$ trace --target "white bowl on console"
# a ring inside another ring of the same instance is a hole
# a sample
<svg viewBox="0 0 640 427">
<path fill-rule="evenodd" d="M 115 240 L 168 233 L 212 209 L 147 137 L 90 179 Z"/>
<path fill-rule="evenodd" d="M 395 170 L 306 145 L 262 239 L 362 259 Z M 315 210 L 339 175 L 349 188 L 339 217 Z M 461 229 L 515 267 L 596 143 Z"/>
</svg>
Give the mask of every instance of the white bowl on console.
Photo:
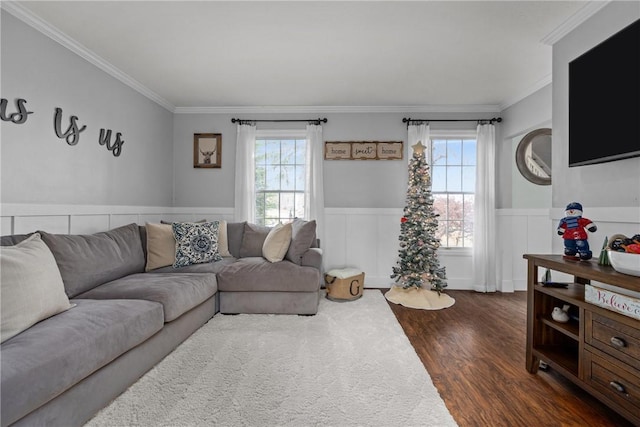
<svg viewBox="0 0 640 427">
<path fill-rule="evenodd" d="M 617 271 L 621 273 L 637 276 L 640 276 L 640 254 L 621 252 L 609 250 L 609 259 L 613 268 Z"/>
</svg>

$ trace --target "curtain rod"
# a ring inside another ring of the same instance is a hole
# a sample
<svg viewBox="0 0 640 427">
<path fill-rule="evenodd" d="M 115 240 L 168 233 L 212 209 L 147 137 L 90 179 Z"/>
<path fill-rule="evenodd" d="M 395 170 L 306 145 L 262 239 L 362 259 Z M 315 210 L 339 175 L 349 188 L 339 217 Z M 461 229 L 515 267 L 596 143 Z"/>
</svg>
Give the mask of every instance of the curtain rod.
<svg viewBox="0 0 640 427">
<path fill-rule="evenodd" d="M 489 122 L 491 125 L 495 122 L 501 123 L 503 118 L 499 117 L 495 117 L 490 119 L 437 119 L 433 120 L 423 119 L 418 119 L 404 118 L 402 119 L 403 123 L 407 123 L 408 125 L 412 122 L 427 122 L 427 123 L 431 121 L 436 122 L 454 122 L 475 121 L 479 123 L 484 122 Z"/>
<path fill-rule="evenodd" d="M 308 119 L 303 119 L 283 120 L 285 119 L 277 120 L 252 120 L 246 119 L 232 118 L 231 121 L 232 123 L 247 124 L 259 122 L 304 122 L 313 123 L 318 125 L 321 123 L 328 123 L 328 118 Z"/>
</svg>

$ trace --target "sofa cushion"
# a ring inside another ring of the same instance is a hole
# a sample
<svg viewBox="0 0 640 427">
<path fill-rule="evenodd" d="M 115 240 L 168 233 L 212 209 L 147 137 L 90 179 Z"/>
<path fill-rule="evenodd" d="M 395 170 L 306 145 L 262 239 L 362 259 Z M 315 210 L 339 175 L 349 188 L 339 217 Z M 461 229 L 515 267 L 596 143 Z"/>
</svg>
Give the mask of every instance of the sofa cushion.
<svg viewBox="0 0 640 427">
<path fill-rule="evenodd" d="M 145 260 L 140 237 L 140 233 L 136 224 L 131 224 L 114 229 L 90 235 L 65 235 L 40 232 L 43 240 L 51 250 L 57 262 L 65 287 L 68 296 L 73 297 L 94 287 L 130 274 L 143 272 L 145 267 Z"/>
<path fill-rule="evenodd" d="M 183 314 L 207 300 L 217 292 L 217 282 L 215 274 L 203 273 L 160 273 L 156 274 L 142 273 L 132 275 L 104 284 L 77 296 L 77 298 L 102 300 L 107 299 L 138 299 L 159 302 L 164 308 L 164 322 L 169 322 L 179 317 Z"/>
<path fill-rule="evenodd" d="M 173 232 L 176 242 L 175 260 L 173 265 L 175 268 L 182 267 L 187 265 L 214 261 L 218 261 L 222 259 L 218 251 L 218 233 L 219 223 L 217 221 L 202 223 L 172 223 Z"/>
<path fill-rule="evenodd" d="M 320 271 L 312 267 L 302 267 L 287 261 L 272 263 L 261 257 L 238 258 L 235 262 L 226 266 L 216 275 L 219 291 L 270 291 L 293 292 L 311 292 L 320 290 Z"/>
<path fill-rule="evenodd" d="M 307 250 L 311 247 L 316 238 L 316 220 L 307 221 L 299 219 L 295 219 L 292 224 L 292 239 L 285 258 L 294 263 L 300 265 L 302 257 Z"/>
<path fill-rule="evenodd" d="M 250 223 L 245 223 L 241 246 L 239 253 L 239 258 L 248 257 L 262 257 L 262 248 L 265 240 L 270 231 L 270 227 L 262 226 Z"/>
<path fill-rule="evenodd" d="M 278 262 L 283 260 L 289 247 L 291 241 L 292 227 L 291 222 L 286 224 L 278 224 L 270 230 L 263 244 L 262 251 L 262 256 L 270 262 Z"/>
<path fill-rule="evenodd" d="M 0 252 L 0 283 L 1 287 L 0 296 L 0 337 L 2 342 L 20 333 L 38 322 L 61 312 L 70 309 L 71 305 L 65 291 L 61 276 L 55 260 L 50 250 L 42 240 L 39 233 L 35 233 L 26 239 L 13 246 L 4 246 Z"/>
<path fill-rule="evenodd" d="M 148 272 L 147 274 L 165 273 L 217 273 L 225 266 L 234 262 L 235 262 L 235 258 L 229 257 L 225 257 L 220 261 L 211 262 L 207 263 L 193 264 L 187 266 L 176 268 L 172 265 L 153 270 Z"/>
<path fill-rule="evenodd" d="M 162 305 L 147 301 L 118 300 L 114 301 L 71 300 L 77 305 L 69 310 L 40 322 L 22 333 L 2 343 L 1 374 L 2 397 L 1 402 L 1 425 L 8 425 L 34 410 L 121 355 L 151 337 L 163 327 Z"/>
</svg>

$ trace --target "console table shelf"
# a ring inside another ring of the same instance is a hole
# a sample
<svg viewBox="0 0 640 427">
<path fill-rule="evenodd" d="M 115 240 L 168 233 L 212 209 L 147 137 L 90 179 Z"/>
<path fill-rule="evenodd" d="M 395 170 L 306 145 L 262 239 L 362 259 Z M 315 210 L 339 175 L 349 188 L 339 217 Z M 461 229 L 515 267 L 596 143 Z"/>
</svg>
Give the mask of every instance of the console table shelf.
<svg viewBox="0 0 640 427">
<path fill-rule="evenodd" d="M 532 374 L 536 374 L 541 360 L 635 424 L 640 426 L 640 325 L 640 321 L 605 309 L 586 302 L 584 285 L 595 281 L 640 293 L 640 278 L 619 273 L 609 266 L 598 265 L 596 261 L 567 261 L 560 255 L 536 255 L 526 254 L 522 256 L 528 261 L 526 369 Z M 569 283 L 566 288 L 546 287 L 539 282 L 539 268 L 543 268 L 573 275 L 573 283 Z M 554 321 L 551 315 L 554 307 L 561 307 L 569 305 L 570 320 L 565 323 Z"/>
</svg>

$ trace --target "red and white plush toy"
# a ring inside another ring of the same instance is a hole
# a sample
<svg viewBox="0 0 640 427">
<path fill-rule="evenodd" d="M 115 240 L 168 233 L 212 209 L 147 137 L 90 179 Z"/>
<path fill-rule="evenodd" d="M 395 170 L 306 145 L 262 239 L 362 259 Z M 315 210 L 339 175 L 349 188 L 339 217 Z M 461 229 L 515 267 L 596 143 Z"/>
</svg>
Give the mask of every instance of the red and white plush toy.
<svg viewBox="0 0 640 427">
<path fill-rule="evenodd" d="M 565 217 L 561 219 L 557 229 L 558 234 L 562 236 L 564 240 L 564 251 L 565 257 L 573 259 L 588 260 L 592 258 L 592 252 L 589 247 L 587 231 L 594 232 L 597 230 L 597 226 L 589 219 L 582 217 L 583 209 L 581 203 L 573 202 L 567 205 L 565 212 Z"/>
</svg>

